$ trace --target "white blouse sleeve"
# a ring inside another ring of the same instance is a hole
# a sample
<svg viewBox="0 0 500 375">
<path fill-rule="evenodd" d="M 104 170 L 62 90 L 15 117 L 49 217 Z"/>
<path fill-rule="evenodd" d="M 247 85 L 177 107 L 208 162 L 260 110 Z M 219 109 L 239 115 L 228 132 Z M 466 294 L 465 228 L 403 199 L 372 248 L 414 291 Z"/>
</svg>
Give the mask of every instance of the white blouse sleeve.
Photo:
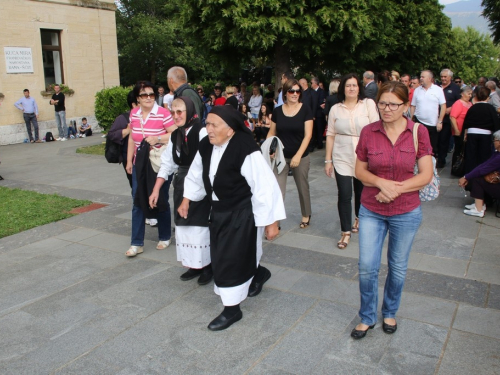
<svg viewBox="0 0 500 375">
<path fill-rule="evenodd" d="M 169 141 L 166 148 L 161 155 L 161 163 L 159 171 L 157 177 L 167 180 L 169 175 L 177 171 L 178 165 L 174 162 L 172 154 L 172 143 L 173 142 Z"/>
<path fill-rule="evenodd" d="M 192 201 L 201 201 L 206 195 L 205 189 L 202 176 L 203 170 L 202 160 L 198 151 L 189 169 L 188 173 L 185 178 L 184 185 L 184 197 Z"/>
<path fill-rule="evenodd" d="M 256 151 L 246 157 L 241 169 L 241 173 L 245 178 L 251 189 L 252 195 L 252 206 L 256 227 L 263 227 L 272 224 L 277 221 L 285 219 L 286 215 L 282 195 L 275 177 L 260 151 Z"/>
</svg>

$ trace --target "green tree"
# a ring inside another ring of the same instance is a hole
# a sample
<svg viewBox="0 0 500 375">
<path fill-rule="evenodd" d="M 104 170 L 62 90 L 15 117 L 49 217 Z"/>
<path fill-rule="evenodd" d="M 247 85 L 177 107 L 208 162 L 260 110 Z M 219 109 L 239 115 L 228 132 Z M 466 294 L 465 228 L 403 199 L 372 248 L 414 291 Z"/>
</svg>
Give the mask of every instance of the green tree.
<svg viewBox="0 0 500 375">
<path fill-rule="evenodd" d="M 140 79 L 147 79 L 154 83 L 165 83 L 167 71 L 171 66 L 180 65 L 186 68 L 190 80 L 199 79 L 205 74 L 220 74 L 220 68 L 204 52 L 201 45 L 196 42 L 196 36 L 186 33 L 178 17 L 180 2 L 161 0 L 121 0 L 116 11 L 117 29 L 121 85 L 133 84 Z"/>
<path fill-rule="evenodd" d="M 301 71 L 335 71 L 339 72 L 358 71 L 368 68 L 375 70 L 385 67 L 395 68 L 402 67 L 413 70 L 439 64 L 439 45 L 445 42 L 451 31 L 450 21 L 442 12 L 438 0 L 418 0 L 413 2 L 397 0 L 321 0 L 289 0 L 285 1 L 267 0 L 185 0 L 181 9 L 184 25 L 203 42 L 209 43 L 212 51 L 231 57 L 220 61 L 227 66 L 251 55 L 265 58 L 274 66 L 276 82 L 284 71 L 293 67 L 300 67 Z"/>
<path fill-rule="evenodd" d="M 449 44 L 448 64 L 441 67 L 448 67 L 462 78 L 465 82 L 476 81 L 481 76 L 493 76 L 498 75 L 500 50 L 493 42 L 489 36 L 481 33 L 472 27 L 467 27 L 467 30 L 457 27 L 452 29 L 452 37 Z"/>
<path fill-rule="evenodd" d="M 498 0 L 482 0 L 482 5 L 484 9 L 482 14 L 489 22 L 489 27 L 492 32 L 492 36 L 496 44 L 500 43 L 500 4 Z"/>
<path fill-rule="evenodd" d="M 105 132 L 109 131 L 115 119 L 121 114 L 129 110 L 127 102 L 127 96 L 131 89 L 117 86 L 116 87 L 106 88 L 96 93 L 95 98 L 95 115 L 98 122 L 99 126 L 103 128 Z"/>
</svg>

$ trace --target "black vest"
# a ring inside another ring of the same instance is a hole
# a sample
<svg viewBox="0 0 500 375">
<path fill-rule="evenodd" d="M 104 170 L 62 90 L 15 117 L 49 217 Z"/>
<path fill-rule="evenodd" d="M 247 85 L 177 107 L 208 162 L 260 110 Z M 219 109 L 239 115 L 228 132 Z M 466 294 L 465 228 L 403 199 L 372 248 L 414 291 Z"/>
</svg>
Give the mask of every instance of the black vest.
<svg viewBox="0 0 500 375">
<path fill-rule="evenodd" d="M 177 135 L 178 129 L 171 133 L 172 149 L 172 153 L 173 159 L 176 164 L 180 166 L 185 166 L 189 167 L 194 159 L 198 150 L 199 142 L 199 133 L 203 126 L 200 121 L 196 121 L 196 122 L 191 128 L 187 136 L 188 156 L 182 152 L 180 153 L 180 157 L 178 156 L 176 151 Z"/>
<path fill-rule="evenodd" d="M 240 132 L 236 132 L 231 139 L 221 159 L 214 178 L 213 186 L 211 185 L 209 176 L 211 156 L 213 151 L 213 146 L 209 141 L 207 136 L 199 143 L 199 151 L 202 158 L 203 170 L 203 181 L 208 197 L 212 200 L 212 191 L 220 201 L 212 201 L 212 208 L 215 211 L 231 211 L 239 209 L 251 207 L 251 190 L 246 180 L 241 174 L 241 168 L 247 156 L 260 149 L 252 138 L 248 134 Z"/>
</svg>

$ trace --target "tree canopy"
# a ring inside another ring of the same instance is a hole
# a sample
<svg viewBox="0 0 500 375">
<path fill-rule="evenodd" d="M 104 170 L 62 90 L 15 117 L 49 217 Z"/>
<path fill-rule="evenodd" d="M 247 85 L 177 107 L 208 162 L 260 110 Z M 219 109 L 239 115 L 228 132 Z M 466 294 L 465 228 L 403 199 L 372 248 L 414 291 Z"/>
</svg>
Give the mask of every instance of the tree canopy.
<svg viewBox="0 0 500 375">
<path fill-rule="evenodd" d="M 500 43 L 500 3 L 496 0 L 482 0 L 482 5 L 484 9 L 482 14 L 489 22 L 489 27 L 492 32 L 492 36 L 495 43 Z"/>
<path fill-rule="evenodd" d="M 243 69 L 256 71 L 271 65 L 274 69 L 276 83 L 284 71 L 291 69 L 296 71 L 331 77 L 336 73 L 389 70 L 393 69 L 414 74 L 423 69 L 430 69 L 436 72 L 447 66 L 467 77 L 496 70 L 498 51 L 485 37 L 474 30 L 452 30 L 450 20 L 443 12 L 438 0 L 416 0 L 412 1 L 390 0 L 210 0 L 121 0 L 117 12 L 117 22 L 122 84 L 147 78 L 155 82 L 166 82 L 166 70 L 172 65 L 183 65 L 188 72 L 190 81 L 197 82 L 218 79 L 229 82 L 236 81 Z"/>
</svg>

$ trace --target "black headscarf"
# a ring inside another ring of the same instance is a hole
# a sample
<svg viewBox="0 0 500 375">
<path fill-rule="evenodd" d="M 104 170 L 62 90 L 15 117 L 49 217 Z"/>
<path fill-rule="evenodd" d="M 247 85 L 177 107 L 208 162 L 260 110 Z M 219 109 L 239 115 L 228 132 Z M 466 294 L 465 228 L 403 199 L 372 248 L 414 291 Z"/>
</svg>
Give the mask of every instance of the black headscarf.
<svg viewBox="0 0 500 375">
<path fill-rule="evenodd" d="M 229 105 L 225 106 L 215 106 L 211 109 L 210 113 L 212 113 L 222 118 L 228 125 L 230 127 L 236 132 L 244 132 L 251 136 L 252 136 L 251 130 L 246 127 L 244 121 L 247 119 L 244 115 Z"/>
<path fill-rule="evenodd" d="M 195 106 L 193 102 L 188 96 L 182 96 L 177 99 L 181 99 L 185 103 L 186 109 L 186 123 L 182 126 L 178 128 L 177 132 L 176 147 L 176 151 L 181 154 L 181 151 L 187 155 L 189 155 L 189 150 L 186 137 L 186 131 L 194 125 L 201 121 L 200 120 L 196 112 Z"/>
</svg>

